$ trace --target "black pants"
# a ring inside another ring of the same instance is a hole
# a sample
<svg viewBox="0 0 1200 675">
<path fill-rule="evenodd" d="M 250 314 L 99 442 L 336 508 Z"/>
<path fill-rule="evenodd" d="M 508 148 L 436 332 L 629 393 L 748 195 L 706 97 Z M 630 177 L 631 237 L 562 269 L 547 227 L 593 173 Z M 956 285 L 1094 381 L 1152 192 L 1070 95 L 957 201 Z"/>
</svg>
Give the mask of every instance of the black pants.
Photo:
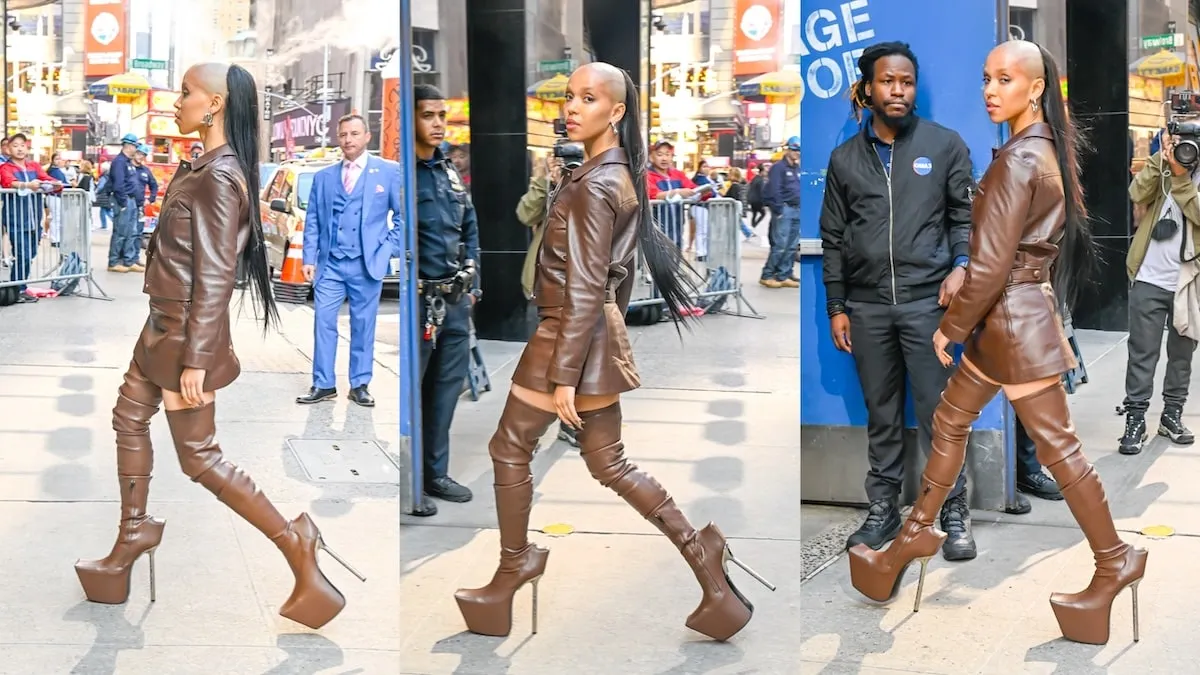
<svg viewBox="0 0 1200 675">
<path fill-rule="evenodd" d="M 1173 326 L 1174 293 L 1144 282 L 1134 282 L 1129 293 L 1129 330 L 1124 407 L 1130 412 L 1146 413 L 1153 393 L 1153 381 L 1162 347 L 1164 326 L 1167 330 L 1166 345 L 1167 364 L 1163 387 L 1164 406 L 1183 408 L 1188 395 L 1193 355 L 1196 348 L 1196 342 L 1179 334 Z"/>
<path fill-rule="evenodd" d="M 1015 459 L 1016 469 L 1019 478 L 1023 478 L 1041 473 L 1043 468 L 1036 456 L 1036 446 L 1018 418 L 1015 424 Z"/>
<path fill-rule="evenodd" d="M 757 228 L 758 224 L 769 215 L 765 205 L 761 204 L 751 205 L 751 209 L 752 217 L 750 226 L 753 228 Z"/>
<path fill-rule="evenodd" d="M 422 409 L 422 433 L 424 476 L 426 482 L 449 474 L 450 431 L 457 404 L 461 396 L 470 365 L 470 298 L 464 295 L 454 304 L 447 302 L 443 326 L 437 331 L 436 341 L 422 340 L 420 347 L 420 366 Z M 426 310 L 422 297 L 419 323 L 417 329 L 423 333 L 426 319 Z"/>
<path fill-rule="evenodd" d="M 905 428 L 905 380 L 907 376 L 918 426 L 918 440 L 922 452 L 928 457 L 931 451 L 932 417 L 953 369 L 941 366 L 932 347 L 932 337 L 944 312 L 935 296 L 925 299 L 894 305 L 876 303 L 848 302 L 853 353 L 868 413 L 869 471 L 864 485 L 869 500 L 895 499 L 899 494 L 903 479 L 903 440 Z M 956 497 L 965 490 L 965 465 L 948 497 Z"/>
</svg>

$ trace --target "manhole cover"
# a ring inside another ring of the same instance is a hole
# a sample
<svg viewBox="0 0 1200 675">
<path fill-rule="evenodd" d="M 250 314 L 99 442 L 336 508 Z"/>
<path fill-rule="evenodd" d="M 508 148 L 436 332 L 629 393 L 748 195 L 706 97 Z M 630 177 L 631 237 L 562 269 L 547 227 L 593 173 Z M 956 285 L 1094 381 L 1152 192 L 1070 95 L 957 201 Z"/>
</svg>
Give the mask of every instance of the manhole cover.
<svg viewBox="0 0 1200 675">
<path fill-rule="evenodd" d="M 398 485 L 400 478 L 398 467 L 377 442 L 365 440 L 316 440 L 294 439 L 287 442 L 289 447 L 310 480 L 317 483 L 383 484 Z"/>
</svg>

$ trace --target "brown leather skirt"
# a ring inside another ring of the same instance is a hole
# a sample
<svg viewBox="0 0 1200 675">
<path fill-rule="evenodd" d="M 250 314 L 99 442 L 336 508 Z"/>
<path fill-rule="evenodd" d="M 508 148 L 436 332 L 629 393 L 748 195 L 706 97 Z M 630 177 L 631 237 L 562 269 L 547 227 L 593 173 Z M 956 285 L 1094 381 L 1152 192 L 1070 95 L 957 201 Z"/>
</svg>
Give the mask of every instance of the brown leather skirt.
<svg viewBox="0 0 1200 675">
<path fill-rule="evenodd" d="M 984 375 L 996 382 L 1009 385 L 1023 384 L 1062 374 L 1075 368 L 1078 364 L 1064 331 L 1054 292 L 1049 284 L 1021 283 L 1010 284 L 965 344 L 965 357 Z"/>
<path fill-rule="evenodd" d="M 603 307 L 603 320 L 598 322 L 592 334 L 576 394 L 592 396 L 620 394 L 638 388 L 640 383 L 623 315 L 616 303 L 606 303 Z M 541 307 L 539 311 L 539 323 L 522 354 L 512 378 L 514 383 L 523 387 L 545 393 L 553 393 L 556 386 L 547 379 L 547 373 L 559 333 L 561 307 Z"/>
<path fill-rule="evenodd" d="M 133 359 L 149 380 L 162 389 L 174 392 L 180 392 L 180 378 L 183 369 L 182 362 L 186 346 L 186 324 L 190 308 L 189 302 L 150 297 L 150 314 L 134 347 Z M 221 336 L 219 354 L 227 355 L 217 359 L 214 366 L 207 371 L 204 390 L 211 392 L 229 386 L 240 374 L 240 363 L 233 349 L 230 337 L 229 318 L 227 312 L 217 324 L 206 328 L 219 331 Z"/>
</svg>

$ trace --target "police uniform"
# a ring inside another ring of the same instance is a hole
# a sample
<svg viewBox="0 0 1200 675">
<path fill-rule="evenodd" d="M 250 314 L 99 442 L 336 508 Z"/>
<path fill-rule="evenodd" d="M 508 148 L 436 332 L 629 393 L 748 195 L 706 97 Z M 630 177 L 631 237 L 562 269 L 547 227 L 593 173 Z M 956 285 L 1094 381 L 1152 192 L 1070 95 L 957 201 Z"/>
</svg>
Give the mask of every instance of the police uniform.
<svg viewBox="0 0 1200 675">
<path fill-rule="evenodd" d="M 479 236 L 476 213 L 461 177 L 439 148 L 429 160 L 416 159 L 416 174 L 418 230 L 418 276 L 420 280 L 420 368 L 423 417 L 423 456 L 425 492 L 431 496 L 458 502 L 470 501 L 471 491 L 448 478 L 449 433 L 456 406 L 469 370 L 469 339 L 471 296 L 481 297 L 478 268 Z M 468 288 L 455 287 L 450 281 L 460 272 L 466 260 L 475 260 L 476 272 Z"/>
</svg>

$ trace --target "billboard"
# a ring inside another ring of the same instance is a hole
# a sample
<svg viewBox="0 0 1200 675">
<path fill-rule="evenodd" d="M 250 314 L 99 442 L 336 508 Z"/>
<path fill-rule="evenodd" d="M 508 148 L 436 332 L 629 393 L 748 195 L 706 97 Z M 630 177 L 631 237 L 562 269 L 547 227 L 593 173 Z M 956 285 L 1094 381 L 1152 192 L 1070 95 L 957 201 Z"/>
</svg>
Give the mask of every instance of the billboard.
<svg viewBox="0 0 1200 675">
<path fill-rule="evenodd" d="M 879 42 L 895 40 L 909 43 L 919 61 L 916 114 L 959 132 L 970 149 L 976 179 L 982 176 L 1000 139 L 1000 127 L 989 120 L 981 96 L 982 68 L 988 52 L 997 44 L 998 20 L 996 3 L 949 0 L 801 0 L 801 38 L 791 49 L 799 53 L 801 80 L 801 237 L 807 242 L 818 238 L 827 162 L 833 149 L 860 131 L 851 110 L 848 89 L 860 76 L 856 63 L 864 48 Z M 865 426 L 866 412 L 852 356 L 835 349 L 830 334 L 820 255 L 803 255 L 801 266 L 801 419 L 804 425 Z M 984 412 L 975 429 L 1000 429 L 1002 402 L 998 397 Z"/>
<path fill-rule="evenodd" d="M 126 0 L 84 0 L 85 6 L 84 24 L 86 29 L 84 45 L 84 78 L 111 76 L 125 72 L 128 38 L 126 33 L 127 25 L 127 11 Z"/>
<path fill-rule="evenodd" d="M 744 75 L 758 75 L 773 71 L 778 68 L 779 54 L 782 44 L 782 12 L 783 0 L 737 0 L 735 12 L 734 41 L 734 74 L 739 76 Z"/>
<path fill-rule="evenodd" d="M 329 119 L 324 118 L 322 102 L 310 102 L 301 107 L 291 109 L 274 115 L 271 131 L 271 148 L 291 148 L 298 145 L 307 148 L 319 147 L 324 136 L 329 147 L 337 146 L 336 131 L 330 127 L 336 124 L 338 119 L 351 112 L 351 100 L 346 98 L 329 102 Z"/>
</svg>

